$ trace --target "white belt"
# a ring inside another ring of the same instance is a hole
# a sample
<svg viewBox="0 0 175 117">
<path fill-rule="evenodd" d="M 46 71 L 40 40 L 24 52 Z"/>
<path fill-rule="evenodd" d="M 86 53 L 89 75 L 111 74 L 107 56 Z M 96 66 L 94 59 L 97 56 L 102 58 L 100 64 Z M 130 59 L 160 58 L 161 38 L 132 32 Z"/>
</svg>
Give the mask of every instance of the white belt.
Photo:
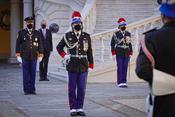
<svg viewBox="0 0 175 117">
<path fill-rule="evenodd" d="M 70 57 L 81 58 L 87 58 L 87 55 L 70 55 Z"/>
<path fill-rule="evenodd" d="M 129 48 L 129 46 L 123 45 L 117 45 L 117 47 L 122 48 L 126 48 L 124 49 Z"/>
</svg>

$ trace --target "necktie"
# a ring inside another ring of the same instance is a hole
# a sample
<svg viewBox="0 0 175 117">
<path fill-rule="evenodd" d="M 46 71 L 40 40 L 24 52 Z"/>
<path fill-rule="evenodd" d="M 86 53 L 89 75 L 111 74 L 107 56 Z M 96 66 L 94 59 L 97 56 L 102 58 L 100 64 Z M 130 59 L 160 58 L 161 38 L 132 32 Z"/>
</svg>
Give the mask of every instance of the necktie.
<svg viewBox="0 0 175 117">
<path fill-rule="evenodd" d="M 77 37 L 79 37 L 79 33 L 77 33 Z"/>
</svg>

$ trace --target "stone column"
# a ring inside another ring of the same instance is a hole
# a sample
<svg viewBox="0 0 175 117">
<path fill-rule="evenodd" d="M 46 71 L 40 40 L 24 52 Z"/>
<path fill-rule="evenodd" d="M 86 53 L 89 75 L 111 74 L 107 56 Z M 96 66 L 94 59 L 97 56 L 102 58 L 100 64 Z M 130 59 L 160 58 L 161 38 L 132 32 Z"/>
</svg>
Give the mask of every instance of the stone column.
<svg viewBox="0 0 175 117">
<path fill-rule="evenodd" d="M 32 0 L 23 0 L 23 7 L 24 5 L 23 9 L 24 7 L 23 12 L 23 19 L 30 16 L 33 16 L 33 9 L 32 4 Z M 24 26 L 25 29 L 25 21 L 23 26 Z"/>
<path fill-rule="evenodd" d="M 11 46 L 9 47 L 11 47 L 10 58 L 8 60 L 9 63 L 15 63 L 17 62 L 16 59 L 15 55 L 16 51 L 15 53 L 16 46 L 16 42 L 17 34 L 20 28 L 20 23 L 19 8 L 19 0 L 11 0 L 11 10 L 10 8 L 11 13 L 10 22 L 11 20 L 10 35 L 10 42 Z"/>
<path fill-rule="evenodd" d="M 39 12 L 40 8 L 39 7 L 39 0 L 34 0 L 34 7 L 35 21 L 35 28 L 37 31 L 40 27 L 40 23 L 41 19 Z"/>
</svg>

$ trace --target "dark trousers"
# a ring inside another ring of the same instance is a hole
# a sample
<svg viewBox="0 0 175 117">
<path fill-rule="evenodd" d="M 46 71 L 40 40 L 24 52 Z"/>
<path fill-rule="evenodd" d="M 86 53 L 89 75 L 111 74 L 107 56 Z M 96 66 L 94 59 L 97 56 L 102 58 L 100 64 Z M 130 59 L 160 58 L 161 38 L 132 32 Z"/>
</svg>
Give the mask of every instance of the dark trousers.
<svg viewBox="0 0 175 117">
<path fill-rule="evenodd" d="M 35 92 L 35 84 L 36 70 L 37 60 L 22 60 L 23 77 L 23 88 L 24 92 L 28 93 L 33 92 Z"/>
<path fill-rule="evenodd" d="M 118 84 L 122 83 L 126 83 L 127 81 L 127 70 L 129 61 L 129 57 L 116 56 L 117 64 L 117 79 L 118 77 L 117 82 Z"/>
<path fill-rule="evenodd" d="M 46 79 L 47 77 L 48 65 L 50 53 L 50 51 L 44 51 L 44 56 L 42 60 L 39 65 L 40 77 L 42 79 Z"/>
<path fill-rule="evenodd" d="M 81 73 L 73 72 L 68 72 L 69 81 L 68 83 L 68 87 L 69 103 L 70 109 L 83 109 L 84 100 L 85 96 L 86 85 L 87 79 L 87 74 L 89 73 L 85 72 Z"/>
</svg>

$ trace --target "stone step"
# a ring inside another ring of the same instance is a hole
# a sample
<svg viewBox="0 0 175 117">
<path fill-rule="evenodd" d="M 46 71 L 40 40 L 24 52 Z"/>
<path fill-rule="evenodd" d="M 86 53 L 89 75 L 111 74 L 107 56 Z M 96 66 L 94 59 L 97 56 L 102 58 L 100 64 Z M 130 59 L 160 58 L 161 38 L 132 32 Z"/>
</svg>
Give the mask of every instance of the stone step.
<svg viewBox="0 0 175 117">
<path fill-rule="evenodd" d="M 64 74 L 67 74 L 66 67 L 60 66 L 58 68 L 58 72 L 60 72 Z"/>
<path fill-rule="evenodd" d="M 146 0 L 107 0 L 109 1 L 103 0 L 97 0 L 97 6 L 98 4 L 103 5 L 104 3 L 104 5 L 108 4 L 112 5 L 117 4 L 138 4 L 136 5 L 142 4 L 146 4 L 151 3 L 155 4 L 156 3 L 152 0 L 147 1 L 149 0 L 145 1 Z"/>
<path fill-rule="evenodd" d="M 144 1 L 146 0 L 97 0 L 96 6 L 97 8 L 97 20 L 95 28 L 94 33 L 100 33 L 98 32 L 109 30 L 107 29 L 117 28 L 117 21 L 119 17 L 123 17 L 127 19 L 127 23 L 132 23 L 132 22 L 141 20 L 145 18 L 147 18 L 154 15 L 156 11 L 155 9 L 156 7 L 156 3 L 152 0 Z"/>
<path fill-rule="evenodd" d="M 126 9 L 125 10 L 131 9 L 135 10 L 136 9 L 144 9 L 142 8 L 147 9 L 149 9 L 154 7 L 154 4 L 137 4 L 139 5 L 135 4 L 115 4 L 111 5 L 109 4 L 103 5 L 99 4 L 101 5 L 97 5 L 98 9 L 103 9 L 101 10 L 105 9 L 103 10 L 111 8 L 109 9 L 118 9 L 116 10 L 124 9 L 122 10 Z"/>
<path fill-rule="evenodd" d="M 82 7 L 85 5 L 86 0 L 75 0 L 76 3 Z"/>
<path fill-rule="evenodd" d="M 67 74 L 66 74 L 59 72 L 49 72 L 48 75 L 48 77 L 54 78 L 60 81 L 64 82 L 68 82 L 68 81 L 67 77 L 68 78 Z"/>
<path fill-rule="evenodd" d="M 153 15 L 154 12 L 152 11 L 135 11 L 127 12 L 130 10 L 126 11 L 115 12 L 111 12 L 109 15 L 110 10 L 109 11 L 105 11 L 102 13 L 96 13 L 98 14 L 97 17 L 97 18 L 101 19 L 102 18 L 107 18 L 116 17 L 117 15 L 121 15 L 125 16 L 125 17 L 129 15 L 130 16 L 134 14 L 134 15 L 139 16 L 143 16 L 147 15 L 145 16 Z M 104 15 L 104 14 L 108 14 L 108 15 Z"/>
</svg>

